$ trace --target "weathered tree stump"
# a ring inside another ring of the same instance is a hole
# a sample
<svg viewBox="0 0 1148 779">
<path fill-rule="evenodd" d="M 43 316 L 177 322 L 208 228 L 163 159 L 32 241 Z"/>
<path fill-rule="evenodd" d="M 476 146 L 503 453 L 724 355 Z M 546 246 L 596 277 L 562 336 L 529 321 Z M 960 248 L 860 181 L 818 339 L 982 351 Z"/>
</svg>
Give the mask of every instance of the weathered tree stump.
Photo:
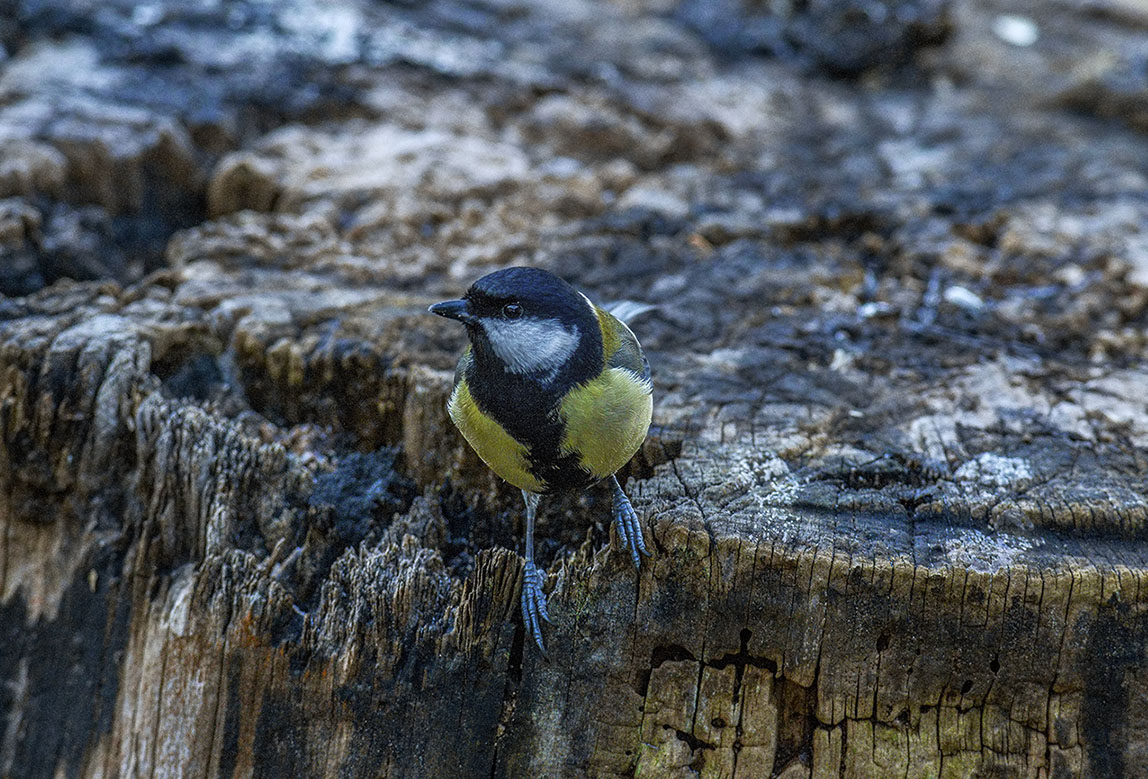
<svg viewBox="0 0 1148 779">
<path fill-rule="evenodd" d="M 0 777 L 291 776 L 1116 777 L 1148 772 L 1148 367 L 1147 150 L 1133 44 L 1144 13 L 1132 4 L 1032 12 L 1046 44 L 1024 44 L 1027 26 L 976 3 L 906 2 L 894 21 L 837 25 L 819 5 L 770 20 L 755 4 L 664 3 L 411 8 L 335 3 L 363 32 L 351 45 L 334 22 L 315 35 L 290 21 L 317 10 L 304 2 L 193 12 L 178 6 L 53 14 L 20 2 L 0 25 L 0 151 L 0 422 Z M 550 591 L 549 662 L 526 641 L 518 614 L 522 521 L 518 495 L 487 471 L 450 425 L 444 408 L 461 335 L 424 311 L 488 269 L 516 261 L 548 266 L 600 299 L 634 297 L 659 306 L 635 326 L 654 365 L 655 427 L 624 477 L 654 554 L 638 573 L 610 535 L 605 491 L 544 501 L 538 541 Z"/>
</svg>

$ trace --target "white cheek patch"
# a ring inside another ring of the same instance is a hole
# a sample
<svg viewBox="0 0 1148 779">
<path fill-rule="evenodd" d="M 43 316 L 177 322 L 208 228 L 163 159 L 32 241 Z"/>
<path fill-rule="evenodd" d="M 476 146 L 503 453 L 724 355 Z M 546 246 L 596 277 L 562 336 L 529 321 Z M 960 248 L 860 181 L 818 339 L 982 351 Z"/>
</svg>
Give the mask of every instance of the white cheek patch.
<svg viewBox="0 0 1148 779">
<path fill-rule="evenodd" d="M 561 367 L 575 352 L 579 339 L 577 330 L 564 328 L 557 320 L 525 318 L 516 320 L 484 319 L 482 325 L 493 351 L 510 372 L 520 374 L 539 372 L 557 373 Z"/>
</svg>

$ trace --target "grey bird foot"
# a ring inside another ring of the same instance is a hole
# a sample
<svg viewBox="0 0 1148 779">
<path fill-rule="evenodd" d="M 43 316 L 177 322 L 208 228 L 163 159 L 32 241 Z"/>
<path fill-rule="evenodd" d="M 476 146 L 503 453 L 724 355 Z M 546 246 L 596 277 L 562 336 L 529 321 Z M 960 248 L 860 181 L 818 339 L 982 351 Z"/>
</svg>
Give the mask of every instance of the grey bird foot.
<svg viewBox="0 0 1148 779">
<path fill-rule="evenodd" d="M 525 564 L 521 598 L 521 605 L 523 620 L 526 630 L 531 634 L 542 653 L 546 656 L 546 651 L 543 641 L 541 626 L 542 621 L 550 622 L 546 605 L 546 597 L 543 591 L 543 579 L 541 573 L 532 560 L 527 560 Z"/>
<path fill-rule="evenodd" d="M 615 478 L 614 483 L 613 516 L 614 521 L 623 544 L 628 547 L 635 567 L 641 568 L 641 556 L 649 556 L 644 540 L 642 529 L 638 517 L 629 500 Z"/>
</svg>

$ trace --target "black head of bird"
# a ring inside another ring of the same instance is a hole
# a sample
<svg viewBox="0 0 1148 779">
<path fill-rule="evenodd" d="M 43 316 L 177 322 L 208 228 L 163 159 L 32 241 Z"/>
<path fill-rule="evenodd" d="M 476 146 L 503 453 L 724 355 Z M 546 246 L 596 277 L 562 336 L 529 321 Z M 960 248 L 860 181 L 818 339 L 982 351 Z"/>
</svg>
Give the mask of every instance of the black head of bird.
<svg viewBox="0 0 1148 779">
<path fill-rule="evenodd" d="M 614 497 L 613 516 L 619 535 L 637 566 L 647 552 L 638 518 L 614 475 L 640 448 L 651 422 L 652 392 L 649 367 L 635 336 L 623 322 L 554 275 L 541 269 L 515 267 L 493 272 L 477 280 L 461 299 L 434 304 L 429 311 L 465 324 L 470 344 L 459 359 L 448 409 L 452 420 L 481 459 L 501 477 L 522 490 L 527 507 L 524 582 L 522 590 L 522 611 L 525 625 L 544 652 L 540 621 L 548 621 L 541 574 L 533 560 L 533 533 L 539 495 L 585 487 L 604 479 L 612 480 Z"/>
</svg>

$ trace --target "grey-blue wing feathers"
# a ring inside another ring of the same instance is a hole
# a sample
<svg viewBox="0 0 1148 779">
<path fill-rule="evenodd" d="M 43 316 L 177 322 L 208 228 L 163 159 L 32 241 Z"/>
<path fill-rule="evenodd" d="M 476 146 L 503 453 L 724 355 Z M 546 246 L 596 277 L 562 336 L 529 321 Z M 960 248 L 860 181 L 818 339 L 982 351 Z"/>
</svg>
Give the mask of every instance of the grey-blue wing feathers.
<svg viewBox="0 0 1148 779">
<path fill-rule="evenodd" d="M 624 324 L 619 322 L 617 327 L 618 347 L 607 359 L 607 366 L 612 368 L 617 367 L 626 369 L 638 376 L 645 382 L 650 382 L 651 376 L 649 364 L 636 338 L 630 329 Z"/>
</svg>

